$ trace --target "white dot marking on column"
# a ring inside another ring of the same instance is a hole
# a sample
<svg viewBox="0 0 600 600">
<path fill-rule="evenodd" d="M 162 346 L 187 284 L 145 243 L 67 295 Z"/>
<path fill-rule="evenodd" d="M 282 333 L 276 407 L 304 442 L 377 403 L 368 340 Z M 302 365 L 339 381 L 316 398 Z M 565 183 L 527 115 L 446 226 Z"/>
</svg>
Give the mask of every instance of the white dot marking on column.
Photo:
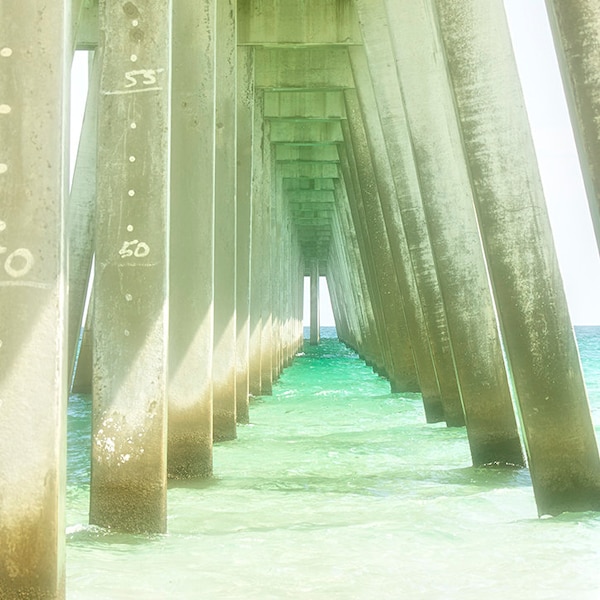
<svg viewBox="0 0 600 600">
<path fill-rule="evenodd" d="M 133 300 L 133 296 L 131 294 L 127 293 L 125 296 L 125 299 L 129 302 L 131 302 Z"/>
<path fill-rule="evenodd" d="M 139 21 L 136 19 L 135 18 L 132 22 L 132 26 L 137 27 L 139 25 Z"/>
<path fill-rule="evenodd" d="M 130 232 L 132 232 L 134 228 L 133 227 L 132 225 L 128 225 L 127 227 L 127 231 Z"/>
<path fill-rule="evenodd" d="M 135 62 L 139 59 L 138 58 L 136 54 L 132 54 L 130 57 L 131 62 Z"/>
<path fill-rule="evenodd" d="M 132 129 L 136 129 L 137 128 L 137 124 L 134 122 L 133 121 L 130 125 L 131 130 Z"/>
<path fill-rule="evenodd" d="M 129 330 L 125 329 L 124 332 L 124 334 L 126 337 L 130 335 L 130 334 Z"/>
<path fill-rule="evenodd" d="M 12 110 L 10 106 L 6 104 L 0 104 L 0 114 L 9 114 L 11 111 Z"/>
<path fill-rule="evenodd" d="M 136 159 L 135 156 L 131 155 L 133 156 L 129 156 L 129 162 L 134 163 Z"/>
<path fill-rule="evenodd" d="M 0 163 L 0 174 L 6 173 L 8 170 L 8 165 L 4 163 Z"/>
<path fill-rule="evenodd" d="M 135 190 L 131 189 L 128 191 L 128 195 L 131 197 L 133 197 L 135 194 Z"/>
<path fill-rule="evenodd" d="M 6 58 L 10 57 L 13 53 L 13 51 L 11 48 L 5 47 L 0 50 L 0 56 Z"/>
<path fill-rule="evenodd" d="M 0 232 L 5 230 L 6 228 L 6 223 L 4 221 L 0 221 Z"/>
</svg>

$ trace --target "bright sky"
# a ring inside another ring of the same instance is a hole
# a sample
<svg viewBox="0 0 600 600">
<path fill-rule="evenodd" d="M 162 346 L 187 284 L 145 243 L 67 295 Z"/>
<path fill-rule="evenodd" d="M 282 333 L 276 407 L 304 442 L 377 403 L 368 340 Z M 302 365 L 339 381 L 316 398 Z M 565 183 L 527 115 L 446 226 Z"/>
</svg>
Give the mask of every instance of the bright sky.
<svg viewBox="0 0 600 600">
<path fill-rule="evenodd" d="M 560 265 L 573 323 L 577 325 L 600 325 L 600 261 L 592 228 L 583 184 L 545 8 L 544 0 L 504 0 L 513 39 L 513 43 L 525 96 Z M 80 95 L 87 76 L 87 53 L 77 53 L 73 71 L 73 82 Z M 82 116 L 82 103 L 74 96 L 73 101 L 72 139 L 73 157 L 77 146 L 77 135 Z M 325 284 L 322 288 L 321 325 L 334 325 Z"/>
</svg>

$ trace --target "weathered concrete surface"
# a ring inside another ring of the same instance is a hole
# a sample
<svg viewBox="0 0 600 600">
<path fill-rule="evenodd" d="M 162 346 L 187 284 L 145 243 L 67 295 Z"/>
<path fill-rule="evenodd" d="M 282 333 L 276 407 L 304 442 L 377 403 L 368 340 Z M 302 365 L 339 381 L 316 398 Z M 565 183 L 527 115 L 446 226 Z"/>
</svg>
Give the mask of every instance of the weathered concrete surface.
<svg viewBox="0 0 600 600">
<path fill-rule="evenodd" d="M 313 260 L 311 265 L 310 286 L 310 345 L 318 345 L 320 341 L 320 308 L 319 277 L 319 269 L 317 260 Z"/>
<path fill-rule="evenodd" d="M 96 158 L 97 140 L 96 131 L 100 73 L 100 58 L 97 54 L 93 60 L 89 82 L 88 93 L 68 206 L 67 225 L 69 240 L 69 273 L 68 366 L 69 381 L 72 380 L 75 367 L 75 359 L 85 308 L 86 294 L 91 273 L 94 248 L 96 181 Z"/>
<path fill-rule="evenodd" d="M 448 130 L 456 129 L 456 116 L 444 106 L 438 106 L 438 95 L 443 92 L 443 80 L 427 69 L 428 64 L 417 59 L 419 48 L 414 42 L 405 48 L 401 40 L 414 39 L 407 19 L 398 19 L 389 28 L 383 0 L 356 1 L 372 78 L 381 82 L 377 99 L 390 160 L 398 161 L 401 174 L 414 165 L 408 181 L 416 193 L 407 195 L 407 202 L 413 202 L 415 211 L 424 211 L 442 295 L 465 414 L 472 457 L 475 465 L 493 463 L 524 464 L 497 326 L 494 308 L 468 179 L 461 176 L 460 163 L 462 159 L 460 141 L 451 138 Z M 395 60 L 397 64 L 402 91 L 396 78 Z M 386 30 L 396 42 L 392 49 Z M 395 4 L 389 13 L 399 15 Z M 427 39 L 418 43 L 432 43 Z"/>
<path fill-rule="evenodd" d="M 93 348 L 92 315 L 93 307 L 91 303 L 86 318 L 86 322 L 82 332 L 78 350 L 78 355 L 73 376 L 70 380 L 70 392 L 76 394 L 92 394 L 93 368 Z M 94 302 L 92 297 L 91 302 Z"/>
<path fill-rule="evenodd" d="M 533 145 L 502 2 L 490 2 L 484 9 L 477 0 L 436 0 L 455 102 L 458 112 L 490 274 L 523 424 L 534 491 L 540 514 L 556 514 L 566 511 L 600 510 L 600 461 L 576 345 L 556 257 Z M 476 82 L 466 75 L 469 71 L 479 73 Z"/>
<path fill-rule="evenodd" d="M 0 26 L 0 209 L 0 390 L 0 596 L 8 600 L 65 599 L 65 533 L 64 512 L 66 457 L 66 402 L 67 396 L 66 281 L 67 275 L 65 223 L 68 174 L 67 110 L 71 49 L 70 35 L 64 26 L 69 22 L 66 4 L 37 0 L 17 5 L 3 6 Z"/>
<path fill-rule="evenodd" d="M 285 0 L 252 0 L 239 3 L 238 16 L 240 23 L 239 44 L 268 45 L 310 44 L 315 45 L 343 45 L 360 43 L 361 37 L 352 3 L 345 0 L 307 0 L 291 3 Z"/>
<path fill-rule="evenodd" d="M 426 419 L 429 423 L 444 421 L 444 412 L 435 368 L 418 291 L 412 268 L 409 251 L 403 229 L 396 192 L 379 119 L 372 87 L 364 56 L 361 52 L 363 63 L 359 66 L 356 60 L 352 61 L 355 80 L 362 78 L 354 91 L 350 90 L 346 92 L 346 102 L 352 106 L 352 110 L 361 112 L 378 192 L 379 206 L 369 212 L 378 212 L 383 226 L 381 234 L 388 238 L 389 248 L 385 249 L 389 254 L 399 287 L 398 293 L 402 292 L 402 308 L 414 361 L 418 377 L 419 386 L 423 399 Z"/>
<path fill-rule="evenodd" d="M 359 191 L 355 208 L 355 228 L 364 227 L 365 250 L 369 256 L 373 279 L 379 298 L 382 322 L 380 326 L 381 338 L 388 348 L 389 361 L 386 368 L 393 392 L 413 392 L 421 390 L 415 366 L 412 344 L 407 326 L 402 293 L 399 287 L 380 201 L 378 188 L 366 135 L 354 89 L 345 93 L 348 128 L 356 164 L 357 183 L 355 189 Z"/>
<path fill-rule="evenodd" d="M 261 349 L 263 286 L 267 274 L 263 266 L 263 250 L 265 242 L 263 234 L 263 201 L 252 202 L 252 227 L 251 236 L 252 240 L 250 264 L 250 317 L 249 366 L 249 391 L 252 396 L 259 396 L 261 392 L 261 366 L 262 354 Z M 263 90 L 255 90 L 252 159 L 252 198 L 262 198 L 263 148 L 265 141 L 265 133 L 264 128 L 269 124 L 263 120 L 264 109 Z"/>
<path fill-rule="evenodd" d="M 168 0 L 150 0 L 141 8 L 132 3 L 103 5 L 102 21 L 103 57 L 98 132 L 98 179 L 94 314 L 94 400 L 92 420 L 92 461 L 90 499 L 90 522 L 114 530 L 133 532 L 164 532 L 166 528 L 167 355 L 168 289 L 168 250 L 171 4 Z"/>
<path fill-rule="evenodd" d="M 273 281 L 269 275 L 272 267 L 272 254 L 274 247 L 271 237 L 271 229 L 272 175 L 273 166 L 272 161 L 270 133 L 271 125 L 267 122 L 264 126 L 262 132 L 264 137 L 260 147 L 261 153 L 260 157 L 262 173 L 262 177 L 259 183 L 260 189 L 260 195 L 263 199 L 260 224 L 261 228 L 259 235 L 262 241 L 262 250 L 261 261 L 257 267 L 265 272 L 262 281 L 262 289 L 260 346 L 261 358 L 260 387 L 261 395 L 271 395 L 273 380 L 273 345 L 272 290 Z M 261 109 L 260 115 L 264 114 Z"/>
<path fill-rule="evenodd" d="M 171 207 L 169 318 L 168 447 L 168 475 L 172 478 L 206 477 L 212 475 L 212 447 L 213 439 L 212 406 L 214 216 L 215 96 L 214 28 L 216 21 L 216 0 L 173 0 L 173 61 L 176 66 L 172 76 Z"/>
<path fill-rule="evenodd" d="M 600 4 L 595 0 L 571 0 L 567 3 L 559 0 L 545 0 L 552 29 L 564 86 L 572 123 L 598 247 L 600 248 L 600 79 L 598 75 L 600 71 Z"/>
<path fill-rule="evenodd" d="M 237 221 L 236 236 L 236 418 L 238 423 L 249 423 L 249 367 L 250 319 L 251 258 L 252 246 L 251 238 L 252 230 L 252 192 L 254 129 L 254 49 L 238 47 L 237 126 L 237 191 L 236 214 Z"/>
<path fill-rule="evenodd" d="M 237 87 L 236 0 L 217 0 L 216 65 L 216 120 L 215 195 L 215 256 L 214 263 L 215 281 L 213 381 L 213 437 L 215 441 L 231 440 L 236 438 L 236 227 L 236 176 L 237 164 L 236 155 Z"/>
</svg>

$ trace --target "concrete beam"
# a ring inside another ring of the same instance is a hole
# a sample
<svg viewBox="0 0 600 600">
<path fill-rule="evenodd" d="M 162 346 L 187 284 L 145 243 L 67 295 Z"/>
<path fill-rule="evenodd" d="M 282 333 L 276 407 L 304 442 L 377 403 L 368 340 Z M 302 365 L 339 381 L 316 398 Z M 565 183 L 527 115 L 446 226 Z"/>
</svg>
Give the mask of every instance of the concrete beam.
<svg viewBox="0 0 600 600">
<path fill-rule="evenodd" d="M 256 48 L 256 86 L 267 90 L 288 91 L 310 88 L 314 91 L 334 91 L 353 86 L 347 52 L 345 48 L 326 47 L 286 49 Z"/>
<path fill-rule="evenodd" d="M 171 161 L 171 210 L 169 316 L 168 449 L 168 474 L 170 478 L 184 479 L 210 476 L 213 471 L 212 451 L 213 435 L 212 396 L 214 257 L 215 122 L 214 31 L 216 19 L 216 0 L 173 0 L 173 62 L 179 66 L 173 73 Z"/>
<path fill-rule="evenodd" d="M 258 45 L 296 45 L 300 44 L 335 45 L 360 44 L 360 31 L 357 26 L 355 14 L 351 3 L 340 0 L 308 0 L 290 3 L 284 0 L 252 0 L 241 4 L 238 8 L 239 30 L 239 43 Z"/>
<path fill-rule="evenodd" d="M 67 370 L 66 359 L 66 306 L 67 254 L 65 229 L 68 168 L 67 114 L 70 65 L 72 52 L 66 3 L 39 0 L 35 2 L 4 4 L 0 21 L 0 139 L 0 291 L 0 394 L 2 409 L 0 430 L 0 595 L 8 600 L 24 598 L 44 598 L 60 600 L 65 598 L 65 510 Z"/>
<path fill-rule="evenodd" d="M 116 531 L 137 532 L 164 532 L 166 528 L 167 357 L 168 289 L 168 234 L 169 188 L 171 2 L 167 0 L 150 0 L 140 8 L 132 3 L 121 4 L 105 3 L 101 21 L 103 45 L 98 133 L 98 178 L 94 315 L 94 400 L 92 424 L 92 460 L 90 502 L 90 522 Z"/>
<path fill-rule="evenodd" d="M 320 165 L 326 163 L 337 165 L 339 162 L 339 157 L 337 147 L 333 144 L 325 146 L 295 146 L 278 144 L 273 148 L 274 156 L 274 160 L 279 164 L 288 164 L 288 163 L 305 165 L 316 164 Z"/>
<path fill-rule="evenodd" d="M 73 377 L 77 347 L 81 331 L 87 293 L 91 275 L 94 247 L 96 191 L 97 114 L 100 78 L 100 57 L 95 55 L 93 63 L 84 116 L 73 177 L 68 207 L 67 224 L 69 240 L 69 308 L 68 331 L 68 364 L 69 382 Z"/>
<path fill-rule="evenodd" d="M 329 145 L 343 142 L 343 137 L 339 121 L 320 122 L 308 121 L 303 123 L 295 122 L 273 121 L 271 125 L 271 132 L 270 141 L 274 144 L 301 145 L 316 146 Z"/>
</svg>

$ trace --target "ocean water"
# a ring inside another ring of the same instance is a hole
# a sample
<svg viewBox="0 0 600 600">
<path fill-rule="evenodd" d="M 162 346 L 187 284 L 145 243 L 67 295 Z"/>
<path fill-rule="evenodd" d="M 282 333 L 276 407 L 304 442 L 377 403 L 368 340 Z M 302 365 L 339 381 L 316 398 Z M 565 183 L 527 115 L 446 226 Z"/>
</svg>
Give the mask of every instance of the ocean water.
<svg viewBox="0 0 600 600">
<path fill-rule="evenodd" d="M 296 600 L 458 599 L 463 600 L 597 600 L 600 596 L 600 513 L 576 513 L 538 520 L 527 470 L 475 469 L 471 466 L 465 430 L 426 424 L 419 394 L 390 394 L 388 384 L 334 338 L 325 338 L 318 348 L 307 346 L 275 386 L 273 396 L 255 399 L 251 407 L 251 424 L 239 427 L 238 440 L 215 446 L 215 475 L 210 481 L 173 484 L 168 491 L 168 534 L 147 536 L 113 533 L 88 525 L 90 417 L 88 397 L 72 396 L 69 409 L 69 454 L 67 508 L 67 599 L 72 600 L 173 600 Z M 596 430 L 600 434 L 600 327 L 576 329 Z M 336 332 L 323 328 L 325 336 Z"/>
</svg>

